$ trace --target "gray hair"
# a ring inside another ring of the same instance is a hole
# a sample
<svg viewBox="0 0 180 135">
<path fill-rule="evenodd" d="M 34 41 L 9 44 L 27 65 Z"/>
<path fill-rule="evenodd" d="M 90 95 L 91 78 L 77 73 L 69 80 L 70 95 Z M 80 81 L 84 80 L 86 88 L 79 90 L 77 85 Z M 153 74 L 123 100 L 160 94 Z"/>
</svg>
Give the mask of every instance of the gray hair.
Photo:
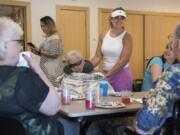
<svg viewBox="0 0 180 135">
<path fill-rule="evenodd" d="M 176 39 L 180 39 L 180 23 L 178 24 L 177 24 L 175 32 L 175 37 Z"/>
<path fill-rule="evenodd" d="M 83 59 L 83 57 L 80 52 L 76 50 L 71 50 L 73 51 L 69 51 L 65 57 L 65 59 L 67 62 L 75 60 L 78 60 L 76 61 Z"/>
<path fill-rule="evenodd" d="M 3 60 L 6 54 L 6 42 L 10 41 L 11 40 L 12 40 L 15 35 L 17 36 L 21 36 L 23 35 L 23 31 L 21 27 L 11 19 L 6 17 L 0 17 L 0 60 Z"/>
<path fill-rule="evenodd" d="M 177 56 L 178 57 L 179 57 L 180 54 L 179 53 L 178 49 L 180 45 L 180 23 L 178 24 L 177 24 L 174 34 L 173 47 L 174 52 Z M 178 58 L 177 59 L 179 63 L 180 62 Z"/>
</svg>

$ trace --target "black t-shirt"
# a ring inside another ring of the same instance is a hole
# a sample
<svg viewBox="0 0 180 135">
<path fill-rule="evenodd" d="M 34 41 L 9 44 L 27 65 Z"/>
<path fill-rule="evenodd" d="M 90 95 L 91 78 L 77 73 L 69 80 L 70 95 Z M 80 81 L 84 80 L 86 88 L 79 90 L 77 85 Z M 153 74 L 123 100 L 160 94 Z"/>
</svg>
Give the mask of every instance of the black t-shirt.
<svg viewBox="0 0 180 135">
<path fill-rule="evenodd" d="M 93 71 L 94 67 L 92 63 L 90 61 L 86 60 L 85 61 L 85 65 L 84 63 L 83 71 L 81 72 L 86 73 L 91 73 Z"/>
<path fill-rule="evenodd" d="M 8 116 L 13 117 L 21 122 L 25 128 L 27 134 L 30 135 L 48 135 L 52 134 L 54 135 L 58 135 L 58 128 L 57 121 L 56 121 L 45 115 L 39 112 L 40 107 L 41 105 L 48 95 L 49 89 L 47 86 L 40 78 L 35 72 L 28 68 L 21 67 L 0 66 L 0 96 L 2 97 L 0 100 L 0 113 Z"/>
<path fill-rule="evenodd" d="M 38 112 L 41 105 L 47 96 L 49 89 L 46 84 L 42 81 L 38 75 L 31 70 L 27 70 L 19 75 L 18 80 L 16 86 L 16 97 L 18 104 L 24 108 L 25 109 L 35 114 Z"/>
<path fill-rule="evenodd" d="M 82 73 L 91 73 L 93 71 L 94 67 L 92 63 L 88 60 L 85 60 L 85 63 L 83 68 Z M 73 71 L 68 65 L 64 67 L 64 73 L 69 74 L 71 74 Z"/>
</svg>

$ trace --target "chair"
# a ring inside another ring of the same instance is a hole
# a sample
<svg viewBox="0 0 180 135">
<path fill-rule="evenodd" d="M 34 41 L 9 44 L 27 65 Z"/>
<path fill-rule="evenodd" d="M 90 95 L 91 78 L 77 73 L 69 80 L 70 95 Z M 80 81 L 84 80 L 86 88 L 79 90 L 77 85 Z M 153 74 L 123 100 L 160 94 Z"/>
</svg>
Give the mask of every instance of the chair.
<svg viewBox="0 0 180 135">
<path fill-rule="evenodd" d="M 135 79 L 133 82 L 133 92 L 137 92 L 141 91 L 142 83 L 143 83 L 143 79 Z"/>
<path fill-rule="evenodd" d="M 0 134 L 3 135 L 26 135 L 25 130 L 21 123 L 17 120 L 10 117 L 2 116 L 0 116 Z"/>
<path fill-rule="evenodd" d="M 180 135 L 180 100 L 178 100 L 174 103 L 173 112 L 173 135 Z"/>
</svg>

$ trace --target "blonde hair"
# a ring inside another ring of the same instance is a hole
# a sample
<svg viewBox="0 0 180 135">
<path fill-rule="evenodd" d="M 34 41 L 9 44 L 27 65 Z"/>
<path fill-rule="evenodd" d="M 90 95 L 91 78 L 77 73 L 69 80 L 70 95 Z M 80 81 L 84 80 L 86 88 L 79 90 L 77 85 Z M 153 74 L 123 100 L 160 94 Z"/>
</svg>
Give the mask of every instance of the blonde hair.
<svg viewBox="0 0 180 135">
<path fill-rule="evenodd" d="M 0 60 L 3 60 L 6 54 L 6 43 L 9 41 L 13 40 L 13 38 L 16 34 L 16 36 L 21 36 L 23 35 L 23 31 L 21 27 L 11 19 L 6 17 L 0 17 Z"/>
<path fill-rule="evenodd" d="M 76 50 L 71 50 L 73 51 L 69 51 L 65 57 L 65 59 L 67 62 L 74 61 L 78 61 L 83 59 L 83 57 L 80 52 Z"/>
<path fill-rule="evenodd" d="M 40 21 L 42 23 L 47 26 L 50 36 L 51 35 L 57 32 L 57 30 L 54 20 L 49 16 L 45 16 L 41 18 Z"/>
</svg>

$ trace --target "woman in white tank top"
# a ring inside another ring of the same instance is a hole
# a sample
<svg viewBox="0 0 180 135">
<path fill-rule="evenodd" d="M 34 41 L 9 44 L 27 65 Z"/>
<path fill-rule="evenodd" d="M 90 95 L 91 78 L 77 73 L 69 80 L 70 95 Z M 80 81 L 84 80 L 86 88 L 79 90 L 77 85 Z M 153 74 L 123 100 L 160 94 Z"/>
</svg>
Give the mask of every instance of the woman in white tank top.
<svg viewBox="0 0 180 135">
<path fill-rule="evenodd" d="M 132 77 L 128 62 L 129 62 L 132 52 L 132 47 L 133 43 L 132 42 L 132 38 L 130 34 L 126 32 L 124 26 L 126 18 L 126 13 L 123 8 L 117 8 L 112 11 L 109 21 L 110 23 L 110 28 L 108 32 L 104 33 L 102 33 L 99 37 L 98 45 L 96 51 L 95 55 L 91 60 L 94 66 L 95 67 L 100 64 L 101 60 L 103 60 L 103 71 L 115 91 L 127 90 L 131 90 L 132 88 Z"/>
</svg>

